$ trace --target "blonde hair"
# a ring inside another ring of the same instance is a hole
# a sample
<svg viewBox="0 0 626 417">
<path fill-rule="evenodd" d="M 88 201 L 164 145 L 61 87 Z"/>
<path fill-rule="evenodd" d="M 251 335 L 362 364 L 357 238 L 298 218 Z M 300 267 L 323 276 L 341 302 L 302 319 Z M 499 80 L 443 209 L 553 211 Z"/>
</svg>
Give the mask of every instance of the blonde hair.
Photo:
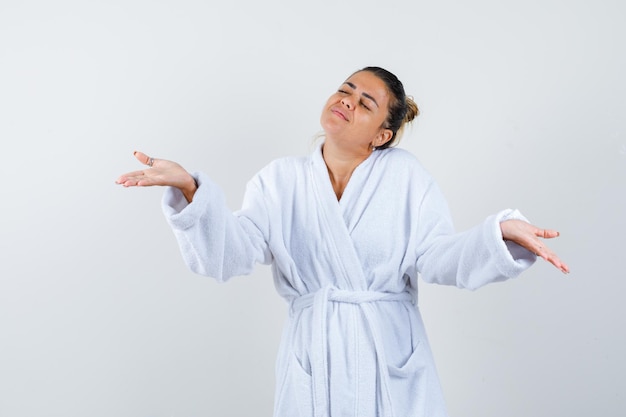
<svg viewBox="0 0 626 417">
<path fill-rule="evenodd" d="M 406 96 L 405 102 L 406 100 L 407 111 L 402 123 L 397 132 L 395 136 L 390 142 L 394 142 L 388 146 L 394 146 L 399 143 L 405 130 L 405 127 L 413 121 L 420 113 L 419 109 L 412 96 Z"/>
</svg>

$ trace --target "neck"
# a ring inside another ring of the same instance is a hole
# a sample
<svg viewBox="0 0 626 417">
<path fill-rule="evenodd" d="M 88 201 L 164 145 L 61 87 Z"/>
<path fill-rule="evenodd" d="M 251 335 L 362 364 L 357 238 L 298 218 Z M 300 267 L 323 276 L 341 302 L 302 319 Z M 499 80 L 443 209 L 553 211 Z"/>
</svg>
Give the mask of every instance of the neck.
<svg viewBox="0 0 626 417">
<path fill-rule="evenodd" d="M 346 149 L 338 146 L 331 141 L 327 140 L 324 144 L 322 150 L 323 158 L 326 164 L 329 174 L 330 180 L 338 200 L 340 199 L 356 167 L 369 157 L 372 151 L 369 147 L 366 149 Z"/>
</svg>

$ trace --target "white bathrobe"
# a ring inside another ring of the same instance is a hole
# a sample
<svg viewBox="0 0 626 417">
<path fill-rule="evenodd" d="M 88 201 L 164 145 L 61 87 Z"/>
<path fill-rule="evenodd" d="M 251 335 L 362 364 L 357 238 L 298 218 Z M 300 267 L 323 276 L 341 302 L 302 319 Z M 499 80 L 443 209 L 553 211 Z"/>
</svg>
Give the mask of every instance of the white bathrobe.
<svg viewBox="0 0 626 417">
<path fill-rule="evenodd" d="M 234 214 L 227 208 L 221 190 L 203 174 L 196 175 L 199 186 L 192 203 L 188 204 L 178 189 L 167 189 L 163 202 L 164 212 L 177 238 L 185 261 L 193 271 L 224 281 L 230 277 L 250 273 L 256 263 L 272 264 L 276 290 L 289 302 L 289 319 L 283 335 L 277 361 L 275 416 L 286 417 L 375 417 L 442 417 L 447 415 L 438 378 L 417 305 L 417 273 L 426 281 L 472 289 L 516 276 L 536 261 L 533 253 L 502 239 L 499 222 L 511 218 L 524 218 L 517 211 L 506 210 L 488 218 L 481 224 L 463 234 L 454 232 L 446 202 L 432 178 L 409 152 L 396 148 L 375 151 L 356 168 L 340 200 L 336 199 L 319 145 L 311 156 L 278 159 L 263 169 L 248 183 L 242 209 Z"/>
</svg>

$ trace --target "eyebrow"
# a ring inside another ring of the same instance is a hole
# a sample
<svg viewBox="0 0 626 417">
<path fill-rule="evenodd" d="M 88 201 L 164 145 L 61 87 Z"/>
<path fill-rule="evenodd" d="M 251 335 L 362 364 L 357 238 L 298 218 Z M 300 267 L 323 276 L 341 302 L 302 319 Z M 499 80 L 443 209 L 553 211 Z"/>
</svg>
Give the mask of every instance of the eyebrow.
<svg viewBox="0 0 626 417">
<path fill-rule="evenodd" d="M 374 98 L 374 97 L 369 94 L 365 92 L 360 93 L 366 98 L 370 100 L 378 107 L 379 107 L 378 103 L 377 102 Z M 356 85 L 351 82 L 347 81 L 344 83 L 346 84 L 353 89 L 357 89 Z"/>
</svg>

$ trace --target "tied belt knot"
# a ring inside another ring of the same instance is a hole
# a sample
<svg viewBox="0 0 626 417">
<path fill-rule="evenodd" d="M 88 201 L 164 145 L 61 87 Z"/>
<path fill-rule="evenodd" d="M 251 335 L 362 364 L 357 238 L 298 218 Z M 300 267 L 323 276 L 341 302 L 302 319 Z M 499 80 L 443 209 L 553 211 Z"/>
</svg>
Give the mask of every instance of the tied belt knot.
<svg viewBox="0 0 626 417">
<path fill-rule="evenodd" d="M 330 417 L 329 394 L 328 343 L 328 323 L 328 302 L 348 303 L 358 305 L 362 312 L 372 336 L 377 362 L 382 399 L 380 416 L 385 417 L 394 417 L 389 387 L 389 377 L 386 368 L 387 361 L 376 315 L 371 303 L 376 302 L 415 302 L 413 295 L 407 292 L 397 293 L 391 293 L 371 291 L 353 291 L 338 289 L 332 286 L 326 286 L 313 293 L 306 294 L 292 300 L 290 309 L 292 313 L 311 307 L 313 311 L 312 320 L 311 357 L 311 372 L 313 393 L 314 417 Z"/>
</svg>

